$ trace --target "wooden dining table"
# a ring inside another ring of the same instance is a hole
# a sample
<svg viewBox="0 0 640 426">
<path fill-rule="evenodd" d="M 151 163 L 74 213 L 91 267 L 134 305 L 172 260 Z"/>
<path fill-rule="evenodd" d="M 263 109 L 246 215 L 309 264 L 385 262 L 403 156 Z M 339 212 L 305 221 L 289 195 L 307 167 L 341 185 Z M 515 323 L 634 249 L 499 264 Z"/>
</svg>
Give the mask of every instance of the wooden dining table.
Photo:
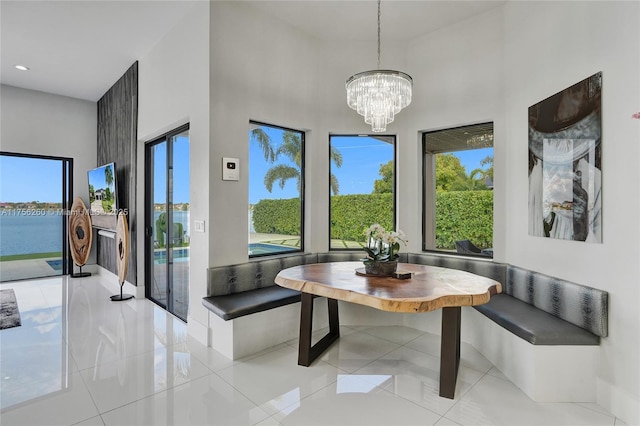
<svg viewBox="0 0 640 426">
<path fill-rule="evenodd" d="M 410 273 L 410 278 L 403 279 L 366 275 L 362 262 L 332 262 L 302 265 L 282 270 L 274 280 L 279 286 L 301 291 L 301 314 L 298 364 L 307 367 L 335 342 L 339 337 L 338 301 L 350 302 L 386 311 L 404 313 L 419 313 L 442 309 L 441 355 L 440 360 L 440 396 L 453 399 L 454 395 L 460 358 L 460 337 L 461 307 L 487 304 L 491 296 L 501 292 L 501 284 L 491 279 L 464 271 L 433 266 L 399 263 L 398 272 Z M 325 336 L 312 346 L 313 299 L 318 296 L 326 297 L 328 304 L 329 330 Z"/>
</svg>

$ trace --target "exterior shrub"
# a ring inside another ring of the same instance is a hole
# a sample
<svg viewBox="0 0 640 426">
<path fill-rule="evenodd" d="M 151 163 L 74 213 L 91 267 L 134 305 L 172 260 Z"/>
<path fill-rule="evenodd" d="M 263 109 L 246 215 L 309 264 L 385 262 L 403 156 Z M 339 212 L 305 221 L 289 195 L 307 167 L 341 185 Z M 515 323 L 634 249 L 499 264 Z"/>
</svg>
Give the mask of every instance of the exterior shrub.
<svg viewBox="0 0 640 426">
<path fill-rule="evenodd" d="M 388 230 L 394 229 L 393 216 L 393 194 L 389 193 L 382 194 L 362 194 L 340 195 L 331 197 L 331 238 L 349 241 L 354 241 L 365 242 L 364 230 L 374 223 L 378 223 Z"/>
<path fill-rule="evenodd" d="M 436 249 L 455 250 L 455 241 L 467 239 L 480 248 L 493 247 L 493 191 L 438 191 L 436 195 Z"/>
<path fill-rule="evenodd" d="M 454 250 L 456 240 L 468 239 L 481 248 L 493 247 L 493 191 L 438 191 L 436 195 L 436 220 L 437 226 L 436 249 Z M 394 229 L 392 203 L 394 194 L 387 193 L 383 194 L 361 194 L 331 196 L 331 239 L 365 242 L 364 230 L 374 223 L 378 223 L 387 229 Z M 289 235 L 300 235 L 300 198 L 273 200 L 265 199 L 253 206 L 253 223 L 255 231 L 259 233 L 271 233 Z M 422 237 L 409 235 L 410 240 Z"/>
<path fill-rule="evenodd" d="M 253 223 L 256 233 L 284 234 L 285 235 L 300 235 L 301 228 L 300 217 L 301 217 L 300 210 L 301 206 L 299 197 L 290 199 L 263 199 L 253 206 Z"/>
</svg>

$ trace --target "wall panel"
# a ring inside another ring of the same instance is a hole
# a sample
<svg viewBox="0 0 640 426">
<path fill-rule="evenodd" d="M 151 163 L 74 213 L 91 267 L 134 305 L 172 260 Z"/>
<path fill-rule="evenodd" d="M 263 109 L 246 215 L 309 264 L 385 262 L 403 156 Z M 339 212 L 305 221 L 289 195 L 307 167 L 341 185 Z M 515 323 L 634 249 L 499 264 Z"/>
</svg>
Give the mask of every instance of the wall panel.
<svg viewBox="0 0 640 426">
<path fill-rule="evenodd" d="M 126 280 L 132 284 L 137 285 L 137 248 L 136 181 L 137 156 L 136 143 L 137 138 L 138 80 L 138 63 L 136 62 L 127 71 L 102 97 L 98 102 L 97 107 L 98 118 L 97 123 L 97 164 L 102 165 L 114 161 L 116 165 L 117 207 L 120 211 L 126 211 L 130 232 L 130 255 L 128 271 Z M 115 240 L 110 238 L 98 235 L 97 248 L 97 260 L 99 265 L 116 274 L 116 253 Z"/>
</svg>

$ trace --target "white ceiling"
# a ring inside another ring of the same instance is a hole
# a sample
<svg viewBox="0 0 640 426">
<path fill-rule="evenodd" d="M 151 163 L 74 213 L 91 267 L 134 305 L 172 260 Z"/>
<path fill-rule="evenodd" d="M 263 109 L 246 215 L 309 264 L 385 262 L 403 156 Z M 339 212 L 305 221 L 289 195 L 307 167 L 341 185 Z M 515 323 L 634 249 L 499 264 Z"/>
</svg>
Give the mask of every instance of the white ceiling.
<svg viewBox="0 0 640 426">
<path fill-rule="evenodd" d="M 93 101 L 97 101 L 124 73 L 133 63 L 153 47 L 185 14 L 193 6 L 193 2 L 185 1 L 97 1 L 93 0 L 73 1 L 14 1 L 0 0 L 0 7 L 0 81 L 4 84 Z M 25 72 L 14 69 L 17 63 L 30 67 L 30 71 Z"/>
<path fill-rule="evenodd" d="M 97 101 L 133 63 L 147 52 L 173 27 L 177 24 L 193 5 L 191 0 L 104 1 L 98 0 L 64 1 L 52 0 L 38 1 L 0 0 L 0 82 L 4 84 L 88 100 Z M 278 1 L 259 0 L 247 2 L 262 12 L 274 16 L 320 40 L 376 41 L 377 9 L 376 2 L 372 0 L 344 1 L 318 0 Z M 382 41 L 405 41 L 468 18 L 503 4 L 505 0 L 495 1 L 465 0 L 423 1 L 383 0 L 382 5 Z M 14 69 L 18 63 L 30 67 L 30 71 L 25 72 Z"/>
<path fill-rule="evenodd" d="M 377 0 L 353 0 L 349 1 L 327 0 L 302 0 L 284 1 L 256 0 L 248 2 L 265 13 L 272 15 L 317 38 L 328 40 L 363 41 L 377 41 Z M 494 0 L 488 1 L 472 0 L 381 0 L 381 37 L 383 41 L 406 41 L 471 17 L 504 4 L 506 0 Z"/>
</svg>

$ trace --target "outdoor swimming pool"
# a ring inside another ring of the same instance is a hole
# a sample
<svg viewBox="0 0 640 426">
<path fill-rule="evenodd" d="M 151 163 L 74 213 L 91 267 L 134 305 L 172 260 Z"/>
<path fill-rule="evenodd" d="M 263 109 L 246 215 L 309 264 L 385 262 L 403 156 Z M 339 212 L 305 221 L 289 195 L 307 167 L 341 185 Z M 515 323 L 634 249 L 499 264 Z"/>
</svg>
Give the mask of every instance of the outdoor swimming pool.
<svg viewBox="0 0 640 426">
<path fill-rule="evenodd" d="M 283 253 L 300 250 L 295 247 L 284 246 L 264 243 L 250 243 L 248 248 L 249 252 L 249 255 L 255 255 L 279 253 Z"/>
<path fill-rule="evenodd" d="M 183 248 L 173 248 L 173 263 L 182 262 L 189 262 L 189 247 Z M 154 250 L 154 264 L 166 264 L 166 250 Z"/>
</svg>

